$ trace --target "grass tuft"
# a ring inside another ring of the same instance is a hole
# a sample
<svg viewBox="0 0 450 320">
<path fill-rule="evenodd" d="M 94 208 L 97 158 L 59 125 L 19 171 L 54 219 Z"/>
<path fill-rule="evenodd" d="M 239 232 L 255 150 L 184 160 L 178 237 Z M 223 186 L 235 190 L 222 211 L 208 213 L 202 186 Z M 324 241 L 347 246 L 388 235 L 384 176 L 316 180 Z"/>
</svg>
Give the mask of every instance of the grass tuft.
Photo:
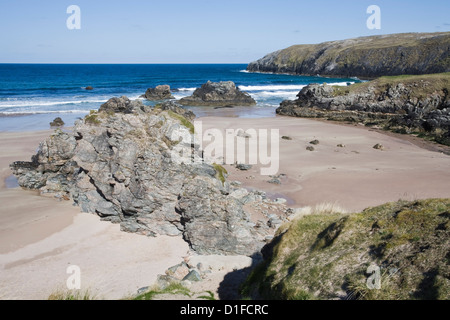
<svg viewBox="0 0 450 320">
<path fill-rule="evenodd" d="M 213 166 L 216 172 L 216 178 L 218 179 L 223 183 L 221 184 L 225 184 L 226 179 L 225 176 L 226 175 L 228 174 L 227 170 L 222 166 L 215 163 L 214 162 Z"/>
<path fill-rule="evenodd" d="M 195 133 L 195 129 L 193 124 L 183 116 L 173 112 L 174 111 L 168 110 L 168 115 L 174 119 L 179 120 L 181 124 L 188 128 L 191 134 L 193 134 Z"/>
<path fill-rule="evenodd" d="M 180 294 L 191 298 L 192 294 L 189 289 L 188 289 L 181 284 L 176 282 L 172 282 L 174 283 L 169 284 L 169 286 L 164 289 L 162 289 L 157 286 L 155 286 L 152 288 L 147 292 L 137 296 L 137 297 L 133 298 L 133 300 L 153 300 L 156 295 L 169 294 L 175 294 L 179 295 Z"/>
<path fill-rule="evenodd" d="M 59 289 L 54 292 L 48 297 L 48 300 L 97 300 L 97 297 L 94 295 L 88 290 L 83 291 L 81 290 L 67 290 Z"/>
<path fill-rule="evenodd" d="M 271 243 L 265 249 L 266 260 L 253 271 L 241 288 L 243 296 L 288 300 L 305 299 L 378 299 L 382 300 L 441 299 L 446 300 L 450 299 L 450 276 L 448 266 L 450 258 L 450 199 L 431 199 L 410 202 L 400 201 L 366 209 L 359 213 L 341 213 L 332 211 L 312 211 L 305 215 L 300 214 L 289 223 L 280 227 Z M 377 290 L 371 289 L 366 285 L 369 277 L 367 273 L 371 264 L 380 267 L 381 289 Z"/>
</svg>

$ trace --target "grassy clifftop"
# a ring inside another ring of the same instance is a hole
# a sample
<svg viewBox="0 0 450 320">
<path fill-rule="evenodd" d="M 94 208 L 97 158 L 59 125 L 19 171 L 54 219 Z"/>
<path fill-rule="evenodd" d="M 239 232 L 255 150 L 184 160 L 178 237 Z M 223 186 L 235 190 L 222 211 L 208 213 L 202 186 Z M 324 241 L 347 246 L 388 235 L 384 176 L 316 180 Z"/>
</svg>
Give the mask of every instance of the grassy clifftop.
<svg viewBox="0 0 450 320">
<path fill-rule="evenodd" d="M 265 248 L 265 261 L 255 269 L 243 286 L 243 296 L 271 299 L 290 299 L 294 300 L 317 299 L 450 299 L 450 199 L 433 199 L 423 201 L 390 203 L 354 214 L 319 212 L 295 219 L 290 223 L 281 227 L 272 243 Z M 371 265 L 380 267 L 381 289 L 369 289 L 366 284 L 370 276 L 367 271 Z"/>
<path fill-rule="evenodd" d="M 421 99 L 429 95 L 450 89 L 450 72 L 445 73 L 422 75 L 409 75 L 387 76 L 381 77 L 371 81 L 367 82 L 356 83 L 346 87 L 342 86 L 334 86 L 334 95 L 337 96 L 354 93 L 355 94 L 362 93 L 370 87 L 374 88 L 377 94 L 384 92 L 389 88 L 396 87 L 401 84 L 407 87 L 411 86 L 415 88 L 413 89 L 408 96 L 409 99 L 415 98 L 417 99 Z"/>
<path fill-rule="evenodd" d="M 254 72 L 267 72 L 301 74 L 306 75 L 343 76 L 356 76 L 364 78 L 373 78 L 386 75 L 415 74 L 424 74 L 446 72 L 450 72 L 450 31 L 440 33 L 408 33 L 366 37 L 337 41 L 332 41 L 319 44 L 303 45 L 296 45 L 267 55 L 263 58 L 249 64 L 247 70 Z"/>
</svg>

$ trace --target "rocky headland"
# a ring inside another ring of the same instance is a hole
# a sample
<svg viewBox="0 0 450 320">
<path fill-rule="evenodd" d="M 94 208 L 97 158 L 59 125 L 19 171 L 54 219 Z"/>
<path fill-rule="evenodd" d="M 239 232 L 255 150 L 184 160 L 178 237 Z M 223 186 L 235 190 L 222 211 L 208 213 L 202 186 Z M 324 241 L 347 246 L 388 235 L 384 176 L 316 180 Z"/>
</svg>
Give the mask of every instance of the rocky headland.
<svg viewBox="0 0 450 320">
<path fill-rule="evenodd" d="M 210 106 L 214 107 L 235 106 L 249 106 L 256 105 L 256 101 L 247 93 L 240 90 L 233 81 L 219 82 L 217 83 L 209 81 L 199 88 L 195 90 L 192 96 L 183 98 L 178 102 L 185 106 Z"/>
<path fill-rule="evenodd" d="M 232 185 L 226 181 L 226 170 L 219 165 L 182 158 L 181 154 L 194 154 L 198 148 L 193 135 L 192 124 L 182 115 L 193 116 L 173 103 L 153 108 L 146 106 L 139 100 L 132 101 L 125 97 L 111 99 L 100 107 L 98 112 L 93 111 L 83 119 L 77 121 L 72 132 L 57 130 L 41 144 L 37 153 L 30 162 L 16 162 L 11 165 L 21 187 L 39 190 L 41 194 L 50 194 L 62 200 L 72 200 L 85 212 L 96 214 L 104 220 L 120 224 L 121 230 L 149 236 L 163 235 L 176 236 L 182 235 L 194 251 L 201 254 L 240 255 L 252 255 L 260 250 L 268 236 L 274 233 L 276 225 L 267 217 L 259 221 L 253 221 L 245 206 L 263 204 L 268 201 L 263 194 L 248 191 Z M 278 225 L 283 221 L 278 219 Z"/>
<path fill-rule="evenodd" d="M 442 32 L 440 33 L 410 33 L 373 36 L 314 44 L 295 45 L 285 49 L 274 52 L 248 65 L 247 70 L 253 72 L 287 73 L 291 74 L 332 76 L 337 77 L 347 77 L 374 78 L 382 76 L 387 76 L 407 74 L 425 74 L 450 72 L 450 32 Z"/>
<path fill-rule="evenodd" d="M 302 89 L 297 96 L 297 100 L 284 100 L 276 112 L 281 115 L 310 118 L 319 118 L 356 123 L 362 123 L 368 126 L 374 126 L 400 133 L 411 133 L 430 138 L 442 144 L 450 145 L 450 73 L 432 75 L 383 77 L 369 82 L 355 84 L 346 87 L 330 86 L 326 84 L 312 84 Z"/>
</svg>

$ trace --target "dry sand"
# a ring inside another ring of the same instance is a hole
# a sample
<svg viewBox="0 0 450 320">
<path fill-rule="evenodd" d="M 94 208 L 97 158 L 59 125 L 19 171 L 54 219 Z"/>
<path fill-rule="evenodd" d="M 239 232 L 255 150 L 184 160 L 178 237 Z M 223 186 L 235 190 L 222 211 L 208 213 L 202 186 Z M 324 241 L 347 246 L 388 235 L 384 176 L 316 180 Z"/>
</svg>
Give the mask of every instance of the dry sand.
<svg viewBox="0 0 450 320">
<path fill-rule="evenodd" d="M 49 135 L 50 131 L 29 133 L 0 133 L 0 173 L 1 177 L 0 200 L 0 299 L 47 299 L 51 293 L 66 288 L 66 282 L 70 275 L 66 273 L 68 266 L 73 265 L 79 266 L 81 271 L 81 287 L 101 299 L 120 299 L 136 293 L 137 289 L 155 283 L 158 274 L 163 274 L 167 268 L 182 261 L 189 249 L 187 244 L 179 237 L 174 238 L 168 237 L 148 238 L 143 236 L 121 232 L 119 226 L 106 222 L 102 222 L 97 216 L 80 212 L 79 207 L 74 207 L 68 202 L 39 196 L 37 192 L 14 189 L 6 189 L 4 181 L 11 173 L 8 164 L 16 160 L 29 161 L 40 143 Z"/>
<path fill-rule="evenodd" d="M 450 156 L 420 148 L 409 141 L 380 133 L 364 127 L 345 126 L 313 120 L 287 117 L 265 118 L 256 120 L 252 119 L 240 119 L 217 117 L 202 118 L 204 131 L 210 128 L 249 129 L 280 129 L 280 136 L 290 136 L 292 140 L 280 140 L 280 167 L 279 174 L 286 174 L 288 178 L 281 178 L 282 185 L 269 184 L 270 177 L 260 175 L 260 165 L 256 165 L 249 171 L 240 171 L 229 165 L 225 166 L 230 175 L 228 179 L 242 181 L 244 187 L 265 190 L 272 198 L 285 197 L 291 207 L 311 206 L 324 203 L 331 203 L 350 211 L 358 211 L 368 207 L 402 199 L 409 200 L 431 198 L 450 198 Z M 384 146 L 385 150 L 376 150 L 372 147 L 378 143 Z M 319 145 L 312 145 L 308 142 L 318 139 Z M 316 151 L 306 151 L 307 146 L 313 146 Z M 336 146 L 343 143 L 344 148 Z"/>
<path fill-rule="evenodd" d="M 167 268 L 182 262 L 188 251 L 188 245 L 180 238 L 161 237 L 152 238 L 120 232 L 118 225 L 102 222 L 96 216 L 82 213 L 70 203 L 40 196 L 35 192 L 18 189 L 6 189 L 4 181 L 11 174 L 7 164 L 17 160 L 29 160 L 39 144 L 50 132 L 31 133 L 0 133 L 0 299 L 45 299 L 58 288 L 64 288 L 67 279 L 66 268 L 70 265 L 78 265 L 81 269 L 82 288 L 88 289 L 99 298 L 116 299 L 135 293 L 138 288 L 152 284 Z M 269 177 L 259 175 L 259 166 L 255 166 L 248 172 L 240 171 L 231 166 L 226 166 L 230 174 L 229 180 L 240 180 L 245 187 L 263 190 L 273 197 L 285 197 L 292 208 L 325 203 L 334 203 L 350 211 L 360 210 L 367 207 L 401 199 L 416 199 L 440 197 L 450 197 L 450 156 L 420 148 L 408 141 L 358 127 L 351 127 L 303 119 L 283 117 L 256 119 L 243 119 L 220 117 L 202 118 L 204 128 L 280 129 L 280 136 L 291 136 L 292 140 L 280 140 L 280 173 L 287 174 L 280 185 L 268 184 Z M 220 292 L 219 285 L 228 275 L 217 273 L 197 286 L 203 291 Z M 310 141 L 318 138 L 320 143 L 314 152 L 306 151 Z M 376 150 L 372 147 L 379 142 L 386 150 Z M 345 148 L 338 148 L 337 144 L 346 144 Z"/>
</svg>

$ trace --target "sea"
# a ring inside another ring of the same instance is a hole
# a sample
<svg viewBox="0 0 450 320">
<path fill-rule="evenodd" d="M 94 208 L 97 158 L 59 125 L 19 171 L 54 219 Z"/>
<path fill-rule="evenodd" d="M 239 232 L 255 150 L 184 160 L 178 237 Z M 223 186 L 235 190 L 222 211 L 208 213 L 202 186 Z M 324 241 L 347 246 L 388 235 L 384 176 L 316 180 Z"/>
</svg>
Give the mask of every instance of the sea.
<svg viewBox="0 0 450 320">
<path fill-rule="evenodd" d="M 249 93 L 257 102 L 256 106 L 231 110 L 232 116 L 248 118 L 276 117 L 275 110 L 284 99 L 295 99 L 300 90 L 305 86 L 312 83 L 325 83 L 344 86 L 361 81 L 356 78 L 329 78 L 318 76 L 303 76 L 282 74 L 250 73 L 246 71 L 247 64 L 0 64 L 0 131 L 30 131 L 50 129 L 49 123 L 56 117 L 61 117 L 67 126 L 72 126 L 76 120 L 85 116 L 91 110 L 97 110 L 104 102 L 113 97 L 126 96 L 131 99 L 138 99 L 149 88 L 164 84 L 170 85 L 176 99 L 192 95 L 193 91 L 209 80 L 214 82 L 225 81 L 233 81 L 241 90 Z M 219 115 L 224 111 L 208 107 L 189 107 L 198 116 Z M 153 105 L 157 103 L 143 100 L 144 104 Z M 89 86 L 93 86 L 94 90 L 85 90 Z"/>
</svg>

